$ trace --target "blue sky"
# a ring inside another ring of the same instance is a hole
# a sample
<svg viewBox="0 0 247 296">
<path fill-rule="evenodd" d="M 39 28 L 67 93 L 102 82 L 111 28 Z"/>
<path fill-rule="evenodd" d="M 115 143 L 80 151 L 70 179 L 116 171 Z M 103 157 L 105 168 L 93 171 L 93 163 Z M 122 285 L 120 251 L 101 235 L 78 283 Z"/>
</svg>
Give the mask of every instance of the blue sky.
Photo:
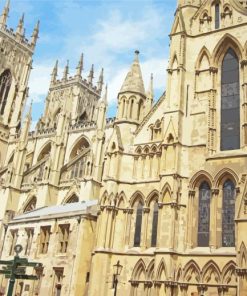
<svg viewBox="0 0 247 296">
<path fill-rule="evenodd" d="M 155 99 L 164 91 L 166 82 L 166 70 L 169 51 L 169 35 L 176 7 L 176 0 L 48 0 L 11 0 L 10 16 L 7 25 L 15 29 L 21 14 L 25 13 L 26 36 L 29 38 L 37 21 L 40 20 L 40 35 L 34 57 L 33 69 L 30 79 L 30 96 L 29 100 L 33 99 L 33 119 L 35 123 L 43 111 L 44 101 L 48 91 L 50 76 L 55 60 L 59 59 L 59 75 L 61 76 L 67 60 L 70 60 L 70 76 L 74 73 L 81 53 L 84 52 L 84 77 L 87 77 L 91 64 L 95 64 L 95 82 L 96 82 L 101 68 L 105 68 L 105 80 L 108 84 L 109 92 L 109 116 L 115 116 L 117 94 L 133 60 L 134 52 L 137 48 L 140 52 L 140 58 L 145 84 L 147 88 L 150 74 L 154 74 Z M 5 2 L 1 0 L 1 10 Z"/>
</svg>

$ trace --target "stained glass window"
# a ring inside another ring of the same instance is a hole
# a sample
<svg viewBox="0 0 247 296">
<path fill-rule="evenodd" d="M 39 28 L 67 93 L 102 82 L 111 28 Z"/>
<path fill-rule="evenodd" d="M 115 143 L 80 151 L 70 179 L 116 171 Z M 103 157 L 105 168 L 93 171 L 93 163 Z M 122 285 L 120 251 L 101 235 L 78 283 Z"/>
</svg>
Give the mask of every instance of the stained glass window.
<svg viewBox="0 0 247 296">
<path fill-rule="evenodd" d="M 155 202 L 153 212 L 152 230 L 151 245 L 153 247 L 155 247 L 157 242 L 157 235 L 158 219 L 158 204 L 159 203 Z"/>
<path fill-rule="evenodd" d="M 209 186 L 207 182 L 203 182 L 200 186 L 199 191 L 199 206 L 198 227 L 198 246 L 203 247 L 209 246 L 209 241 L 210 221 L 210 207 L 211 191 Z"/>
<path fill-rule="evenodd" d="M 221 89 L 221 150 L 232 150 L 240 148 L 240 97 L 239 89 L 240 91 L 239 78 L 239 61 L 234 51 L 230 48 L 227 52 L 224 58 L 222 66 Z"/>
<path fill-rule="evenodd" d="M 220 8 L 219 4 L 216 4 L 215 7 L 215 29 L 219 29 L 220 25 Z"/>
<path fill-rule="evenodd" d="M 235 245 L 235 221 L 234 223 L 235 215 L 235 187 L 232 181 L 228 180 L 224 183 L 223 188 L 223 194 L 222 215 L 222 246 L 225 247 L 234 247 Z"/>
<path fill-rule="evenodd" d="M 0 111 L 1 115 L 4 113 L 5 107 L 7 100 L 11 84 L 12 79 L 11 74 L 9 70 L 5 70 L 1 76 L 0 77 L 0 106 L 1 104 Z"/>
<path fill-rule="evenodd" d="M 134 245 L 135 247 L 139 247 L 141 242 L 141 236 L 142 220 L 143 206 L 141 202 L 140 201 L 137 207 L 136 213 L 136 217 L 135 229 L 134 240 Z"/>
</svg>

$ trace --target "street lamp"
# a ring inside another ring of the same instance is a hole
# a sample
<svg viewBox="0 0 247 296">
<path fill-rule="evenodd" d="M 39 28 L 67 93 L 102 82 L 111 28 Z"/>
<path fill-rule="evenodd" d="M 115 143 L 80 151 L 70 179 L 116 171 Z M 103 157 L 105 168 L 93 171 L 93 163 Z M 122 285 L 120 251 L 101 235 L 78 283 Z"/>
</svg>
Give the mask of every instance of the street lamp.
<svg viewBox="0 0 247 296">
<path fill-rule="evenodd" d="M 114 296 L 118 295 L 117 294 L 118 278 L 118 277 L 121 273 L 123 267 L 120 263 L 120 261 L 118 261 L 117 264 L 113 265 L 114 274 L 113 275 L 113 280 Z"/>
</svg>

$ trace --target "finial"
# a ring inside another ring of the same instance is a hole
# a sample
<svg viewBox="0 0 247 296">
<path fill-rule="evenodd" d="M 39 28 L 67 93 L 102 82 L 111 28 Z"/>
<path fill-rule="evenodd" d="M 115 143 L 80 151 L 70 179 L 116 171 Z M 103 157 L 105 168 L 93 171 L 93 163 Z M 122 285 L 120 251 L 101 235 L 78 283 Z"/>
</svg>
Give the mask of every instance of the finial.
<svg viewBox="0 0 247 296">
<path fill-rule="evenodd" d="M 57 59 L 51 75 L 51 84 L 55 83 L 57 79 L 58 69 L 58 61 Z"/>
<path fill-rule="evenodd" d="M 69 60 L 67 60 L 67 63 L 65 67 L 63 78 L 63 80 L 67 80 L 68 79 L 69 69 Z"/>
<path fill-rule="evenodd" d="M 30 120 L 31 118 L 32 112 L 33 100 L 34 99 L 32 99 L 30 104 L 28 114 L 27 112 L 27 116 Z"/>
<path fill-rule="evenodd" d="M 6 28 L 7 20 L 9 14 L 10 0 L 7 0 L 5 6 L 4 6 L 2 14 L 0 18 L 0 27 L 2 28 Z"/>
<path fill-rule="evenodd" d="M 147 96 L 151 99 L 153 100 L 154 96 L 153 83 L 153 73 L 151 73 L 150 81 L 149 90 Z"/>
<path fill-rule="evenodd" d="M 98 83 L 97 81 L 98 89 L 101 93 L 103 85 L 104 81 L 104 69 L 102 68 L 99 78 Z"/>
<path fill-rule="evenodd" d="M 103 101 L 106 103 L 107 103 L 108 91 L 108 86 L 106 83 L 105 90 Z"/>
<path fill-rule="evenodd" d="M 32 48 L 34 49 L 36 45 L 38 37 L 39 37 L 39 32 L 40 22 L 39 19 L 35 27 L 32 35 L 31 44 Z"/>
<path fill-rule="evenodd" d="M 139 61 L 139 54 L 140 54 L 139 50 L 135 50 L 135 61 Z"/>
<path fill-rule="evenodd" d="M 24 36 L 24 14 L 23 12 L 21 19 L 20 18 L 16 33 L 18 34 L 16 35 Z"/>
<path fill-rule="evenodd" d="M 82 53 L 77 67 L 76 70 L 77 68 L 77 72 L 76 76 L 81 77 L 81 76 L 83 69 L 83 53 Z"/>
<path fill-rule="evenodd" d="M 88 80 L 89 84 L 92 84 L 94 76 L 94 65 L 93 63 L 90 71 L 90 72 L 88 76 Z"/>
</svg>

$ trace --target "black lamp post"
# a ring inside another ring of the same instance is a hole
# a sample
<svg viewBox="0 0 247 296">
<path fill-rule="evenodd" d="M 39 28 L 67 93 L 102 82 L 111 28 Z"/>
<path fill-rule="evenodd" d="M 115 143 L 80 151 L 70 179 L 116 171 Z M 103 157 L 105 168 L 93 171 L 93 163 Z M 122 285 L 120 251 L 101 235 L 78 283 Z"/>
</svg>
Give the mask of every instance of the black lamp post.
<svg viewBox="0 0 247 296">
<path fill-rule="evenodd" d="M 117 294 L 118 278 L 118 277 L 121 273 L 123 267 L 120 263 L 120 261 L 118 261 L 117 264 L 113 265 L 114 274 L 113 275 L 113 280 L 114 296 L 118 295 Z"/>
</svg>

